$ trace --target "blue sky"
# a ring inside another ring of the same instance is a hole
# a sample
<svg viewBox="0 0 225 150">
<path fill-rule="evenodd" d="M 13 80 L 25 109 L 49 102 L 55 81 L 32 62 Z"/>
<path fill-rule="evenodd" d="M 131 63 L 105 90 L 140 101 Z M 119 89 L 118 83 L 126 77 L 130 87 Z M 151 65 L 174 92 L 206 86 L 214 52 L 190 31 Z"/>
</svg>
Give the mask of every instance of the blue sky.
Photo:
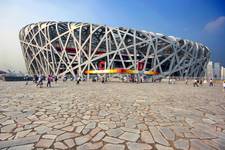
<svg viewBox="0 0 225 150">
<path fill-rule="evenodd" d="M 9 0 L 5 1 L 1 1 L 0 8 L 0 22 L 1 26 L 0 31 L 0 69 L 10 68 L 11 69 L 24 71 L 25 67 L 18 39 L 18 33 L 21 28 L 26 25 L 34 22 L 54 20 L 57 21 L 77 21 L 101 24 L 105 24 L 111 26 L 123 26 L 143 30 L 162 33 L 167 35 L 171 35 L 200 42 L 204 44 L 210 48 L 212 52 L 212 60 L 220 62 L 225 66 L 225 0 L 63 0 Z"/>
</svg>

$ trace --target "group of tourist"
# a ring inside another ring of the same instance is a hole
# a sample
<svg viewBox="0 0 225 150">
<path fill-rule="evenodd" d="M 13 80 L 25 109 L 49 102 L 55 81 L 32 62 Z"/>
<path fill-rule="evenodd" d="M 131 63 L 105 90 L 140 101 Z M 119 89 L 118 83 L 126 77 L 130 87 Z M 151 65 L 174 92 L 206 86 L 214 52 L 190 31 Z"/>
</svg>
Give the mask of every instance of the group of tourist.
<svg viewBox="0 0 225 150">
<path fill-rule="evenodd" d="M 203 84 L 202 85 L 203 81 L 202 80 L 194 79 L 193 86 L 196 87 L 202 86 Z"/>
<path fill-rule="evenodd" d="M 103 76 L 99 77 L 98 76 L 94 76 L 93 78 L 92 76 L 92 82 L 96 82 L 101 81 L 99 82 L 104 83 L 108 81 L 108 77 L 107 76 Z"/>
<path fill-rule="evenodd" d="M 121 78 L 122 82 L 131 82 L 135 83 L 144 82 L 144 77 L 142 76 L 139 77 L 141 78 L 134 77 L 136 76 L 132 76 L 126 77 L 128 76 L 124 76 Z M 43 83 L 46 79 L 46 76 L 45 76 L 41 74 L 39 75 L 34 75 L 33 78 L 33 82 L 37 85 L 35 86 L 43 87 Z M 58 80 L 58 77 L 50 74 L 47 77 L 47 87 L 51 87 L 52 85 L 52 83 L 54 80 L 56 84 Z M 207 80 L 204 80 L 204 83 L 202 79 L 194 79 L 193 84 L 194 87 L 198 87 L 203 85 L 203 83 L 207 84 Z M 103 76 L 99 78 L 96 76 L 92 78 L 92 82 L 96 82 L 100 80 L 102 84 L 108 81 L 108 78 L 104 76 Z M 209 81 L 209 87 L 213 87 L 214 85 L 214 83 L 212 77 Z M 78 85 L 80 83 L 81 79 L 78 75 L 76 79 L 76 84 Z M 175 79 L 169 79 L 169 84 L 175 84 Z M 28 74 L 27 76 L 25 76 L 26 85 L 28 85 L 29 78 Z M 224 92 L 225 90 L 225 79 L 222 84 Z M 64 82 L 67 81 L 67 77 L 65 76 L 63 79 Z M 186 85 L 188 85 L 188 79 L 186 79 L 185 82 Z"/>
<path fill-rule="evenodd" d="M 194 79 L 193 85 L 194 87 L 198 87 L 203 85 L 203 80 Z M 209 80 L 209 87 L 213 87 L 214 86 L 214 83 L 212 78 Z M 186 82 L 185 82 L 187 84 L 188 83 L 188 80 L 186 79 Z M 204 81 L 205 84 L 207 83 L 207 80 Z M 224 86 L 224 84 L 223 85 L 224 88 L 225 88 Z M 225 83 L 223 82 L 223 83 Z"/>
<path fill-rule="evenodd" d="M 43 82 L 46 80 L 46 76 L 45 76 L 41 74 L 39 75 L 34 75 L 33 78 L 33 82 L 37 85 L 35 86 L 39 86 L 41 88 L 43 86 Z M 58 80 L 58 77 L 56 76 L 54 76 L 50 74 L 47 76 L 47 87 L 51 87 L 52 84 L 51 84 L 54 80 L 56 84 Z"/>
<path fill-rule="evenodd" d="M 145 79 L 144 80 L 144 76 L 135 76 L 129 75 L 131 76 L 124 76 L 121 78 L 122 82 L 126 82 L 137 83 L 143 83 Z"/>
<path fill-rule="evenodd" d="M 196 87 L 203 86 L 203 84 L 207 84 L 207 82 L 209 87 L 214 87 L 215 85 L 213 79 L 212 78 L 207 81 L 207 80 L 202 81 L 204 80 L 201 79 L 194 79 L 193 82 L 193 87 Z M 222 83 L 223 89 L 225 92 L 225 79 Z M 188 79 L 185 79 L 185 84 L 188 85 L 189 81 Z"/>
<path fill-rule="evenodd" d="M 131 76 L 123 76 L 119 79 L 123 82 L 126 83 L 128 82 L 133 83 L 143 83 L 144 81 L 144 77 L 142 76 L 139 77 L 130 75 Z M 108 81 L 109 79 L 110 78 L 106 75 L 105 75 L 98 77 L 99 76 L 92 77 L 92 82 L 94 82 L 101 81 L 99 82 L 104 83 Z"/>
<path fill-rule="evenodd" d="M 78 75 L 76 78 L 72 77 L 71 76 L 70 81 L 76 81 L 76 84 L 79 84 L 81 80 L 81 79 Z M 68 78 L 67 76 L 64 76 L 62 81 L 65 82 L 69 79 Z M 84 82 L 84 79 L 83 80 Z"/>
</svg>

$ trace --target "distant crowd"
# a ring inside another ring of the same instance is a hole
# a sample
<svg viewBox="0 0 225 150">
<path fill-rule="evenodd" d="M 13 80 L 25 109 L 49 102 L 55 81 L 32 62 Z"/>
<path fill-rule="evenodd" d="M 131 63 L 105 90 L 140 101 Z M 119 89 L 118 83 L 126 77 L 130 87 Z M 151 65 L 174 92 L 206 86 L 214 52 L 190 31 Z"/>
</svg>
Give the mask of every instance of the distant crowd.
<svg viewBox="0 0 225 150">
<path fill-rule="evenodd" d="M 42 75 L 34 75 L 33 77 L 33 81 L 36 85 L 37 86 L 42 87 L 43 86 L 43 82 L 46 80 L 47 80 L 47 86 L 47 87 L 51 87 L 51 83 L 54 81 L 56 84 L 58 80 L 58 77 L 56 76 L 54 76 L 50 74 L 47 76 L 47 79 L 46 78 L 46 76 Z"/>
<path fill-rule="evenodd" d="M 58 77 L 50 74 L 47 77 L 43 75 L 34 75 L 33 77 L 33 81 L 36 85 L 38 87 L 43 87 L 44 81 L 47 81 L 47 87 L 51 87 L 53 82 L 57 83 L 58 79 Z M 214 82 L 212 78 L 210 80 L 194 79 L 195 80 L 186 78 L 185 80 L 185 84 L 188 85 L 190 81 L 192 82 L 193 86 L 194 87 L 198 87 L 203 85 L 204 84 L 208 84 L 210 88 L 214 86 Z M 123 82 L 138 83 L 142 83 L 146 81 L 146 79 L 144 76 L 130 75 L 128 76 L 124 76 L 120 77 L 120 80 Z M 109 76 L 104 75 L 102 76 L 96 76 L 92 77 L 92 82 L 99 82 L 104 83 L 108 81 L 109 80 Z M 86 81 L 86 79 L 85 78 L 81 78 L 78 75 L 75 79 L 74 77 L 70 78 L 71 81 L 76 81 L 76 84 L 78 84 L 82 81 Z M 179 78 L 175 78 L 168 78 L 168 84 L 175 84 L 178 79 L 179 81 Z M 162 78 L 154 79 L 152 77 L 152 82 L 161 82 L 162 80 Z M 64 82 L 68 80 L 68 76 L 64 76 L 62 80 Z M 26 84 L 27 85 L 29 80 L 29 76 L 25 76 Z M 224 92 L 225 90 L 225 79 L 222 84 L 223 88 Z"/>
<path fill-rule="evenodd" d="M 203 82 L 205 85 L 208 81 L 206 80 L 203 81 L 202 79 L 198 80 L 199 79 L 194 79 L 193 85 L 194 87 L 198 87 L 203 85 Z M 211 79 L 210 78 L 209 82 L 209 86 L 212 87 L 214 86 L 213 80 Z M 188 81 L 186 78 L 186 83 L 187 85 Z"/>
</svg>

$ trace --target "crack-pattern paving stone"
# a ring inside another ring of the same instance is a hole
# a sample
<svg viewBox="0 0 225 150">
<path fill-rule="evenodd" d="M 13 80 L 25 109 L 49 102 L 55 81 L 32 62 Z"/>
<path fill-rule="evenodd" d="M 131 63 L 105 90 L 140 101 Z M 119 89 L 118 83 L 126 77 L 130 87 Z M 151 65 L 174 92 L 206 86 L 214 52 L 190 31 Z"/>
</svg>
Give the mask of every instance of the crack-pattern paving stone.
<svg viewBox="0 0 225 150">
<path fill-rule="evenodd" d="M 74 130 L 74 126 L 68 126 L 62 129 L 62 130 L 70 132 Z"/>
<path fill-rule="evenodd" d="M 184 139 L 179 139 L 175 141 L 174 144 L 174 145 L 176 149 L 188 150 L 189 148 L 189 141 Z"/>
<path fill-rule="evenodd" d="M 130 148 L 150 146 L 154 149 L 225 149 L 225 115 L 225 102 L 224 104 L 225 93 L 221 91 L 221 86 L 216 86 L 212 88 L 205 85 L 194 89 L 192 85 L 185 85 L 183 81 L 178 81 L 173 86 L 166 83 L 136 84 L 129 83 L 107 82 L 105 85 L 86 82 L 81 82 L 80 86 L 75 86 L 73 82 L 68 82 L 53 84 L 53 88 L 38 88 L 32 84 L 24 86 L 24 82 L 0 82 L 0 149 L 25 149 L 30 147 L 40 150 L 45 148 L 35 146 L 46 140 L 54 141 L 47 145 L 48 149 L 55 149 L 55 147 L 69 149 L 92 149 L 115 148 L 128 149 L 128 142 Z"/>
<path fill-rule="evenodd" d="M 204 144 L 205 142 L 206 144 L 216 148 L 217 149 L 223 149 L 221 150 L 225 149 L 225 145 L 224 140 L 218 141 L 218 139 L 215 139 L 211 140 L 204 140 Z"/>
<path fill-rule="evenodd" d="M 1 132 L 11 132 L 16 128 L 16 124 L 9 124 L 1 128 Z"/>
<path fill-rule="evenodd" d="M 70 148 L 72 148 L 76 145 L 73 139 L 66 139 L 68 140 L 64 140 L 64 143 Z"/>
<path fill-rule="evenodd" d="M 59 130 L 55 129 L 57 130 L 52 130 L 48 132 L 47 133 L 47 134 L 54 135 L 60 135 L 66 132 L 64 131 Z"/>
<path fill-rule="evenodd" d="M 75 143 L 78 145 L 80 145 L 87 142 L 91 139 L 91 136 L 87 135 L 83 136 L 75 138 Z"/>
<path fill-rule="evenodd" d="M 93 137 L 94 136 L 100 132 L 101 130 L 102 129 L 98 127 L 96 128 L 95 128 L 88 134 Z"/>
<path fill-rule="evenodd" d="M 61 142 L 55 142 L 54 144 L 54 148 L 57 149 L 63 149 L 64 150 L 69 148 L 63 143 Z"/>
<path fill-rule="evenodd" d="M 138 134 L 127 132 L 124 133 L 118 138 L 123 139 L 129 141 L 135 142 L 139 139 L 140 135 Z"/>
<path fill-rule="evenodd" d="M 35 147 L 46 148 L 50 148 L 50 147 L 53 143 L 54 140 L 50 139 L 40 139 L 36 145 L 35 146 Z"/>
<path fill-rule="evenodd" d="M 82 145 L 77 147 L 77 150 L 95 150 L 99 149 L 103 146 L 103 142 L 98 142 L 96 143 L 86 143 Z"/>
<path fill-rule="evenodd" d="M 215 133 L 211 133 L 208 131 L 204 131 L 193 129 L 192 131 L 195 136 L 201 139 L 212 139 L 217 138 L 217 135 L 213 134 Z"/>
<path fill-rule="evenodd" d="M 128 142 L 127 145 L 128 149 L 131 150 L 151 150 L 152 148 L 152 146 L 148 144 L 142 143 L 136 143 Z"/>
<path fill-rule="evenodd" d="M 96 122 L 89 122 L 91 123 L 87 124 L 85 128 L 92 129 L 94 129 L 96 126 Z"/>
<path fill-rule="evenodd" d="M 192 139 L 191 141 L 190 139 L 191 145 L 190 146 L 190 150 L 197 150 L 195 149 L 204 150 L 209 150 L 213 149 L 213 148 L 207 145 L 198 139 Z"/>
<path fill-rule="evenodd" d="M 125 141 L 120 139 L 107 136 L 105 137 L 104 137 L 103 141 L 106 142 L 116 144 L 125 143 L 123 142 Z"/>
<path fill-rule="evenodd" d="M 13 135 L 10 133 L 0 133 L 0 140 L 2 140 L 2 141 L 7 139 Z"/>
<path fill-rule="evenodd" d="M 83 126 L 80 126 L 76 127 L 76 128 L 75 132 L 80 133 L 81 133 L 85 126 L 81 125 Z"/>
<path fill-rule="evenodd" d="M 40 136 L 41 135 L 37 135 L 33 136 L 28 136 L 23 138 L 12 140 L 14 139 L 5 141 L 0 141 L 0 149 L 10 147 L 22 145 L 35 143 L 36 142 L 39 140 Z"/>
<path fill-rule="evenodd" d="M 162 133 L 167 140 L 174 141 L 175 139 L 175 133 L 170 129 L 165 127 L 161 127 L 163 128 L 160 128 L 160 132 Z"/>
<path fill-rule="evenodd" d="M 153 139 L 156 140 L 154 141 L 159 143 L 166 146 L 170 146 L 170 145 L 166 139 L 164 138 L 156 127 L 149 127 L 151 132 L 153 136 Z"/>
<path fill-rule="evenodd" d="M 121 127 L 122 130 L 128 132 L 130 132 L 138 134 L 140 133 L 140 130 L 138 129 L 134 129 L 125 127 Z"/>
<path fill-rule="evenodd" d="M 102 131 L 100 132 L 93 138 L 92 139 L 93 142 L 96 142 L 102 140 L 105 135 L 106 135 L 105 132 Z"/>
<path fill-rule="evenodd" d="M 74 127 L 81 126 L 84 124 L 80 122 L 77 122 L 73 123 L 73 125 Z"/>
<path fill-rule="evenodd" d="M 174 148 L 165 146 L 163 145 L 157 144 L 155 145 L 157 149 L 158 150 L 174 150 L 172 149 Z"/>
<path fill-rule="evenodd" d="M 14 120 L 7 120 L 7 121 L 0 123 L 4 126 L 10 124 L 14 124 L 15 123 Z"/>
<path fill-rule="evenodd" d="M 110 128 L 103 123 L 99 123 L 98 126 L 100 128 L 104 130 L 108 130 Z"/>
<path fill-rule="evenodd" d="M 56 141 L 61 141 L 66 139 L 78 137 L 80 135 L 76 133 L 65 133 L 61 135 L 59 135 L 56 139 Z"/>
<path fill-rule="evenodd" d="M 50 139 L 54 139 L 58 136 L 56 135 L 46 134 L 45 136 L 44 134 L 42 138 Z"/>
<path fill-rule="evenodd" d="M 115 129 L 110 129 L 106 131 L 106 134 L 112 137 L 117 137 L 124 133 L 124 131 L 122 129 L 118 128 L 113 128 Z"/>
<path fill-rule="evenodd" d="M 32 131 L 30 130 L 25 130 L 23 131 L 17 132 L 17 135 L 16 133 L 15 139 L 23 137 L 27 135 Z"/>
<path fill-rule="evenodd" d="M 150 132 L 148 131 L 145 131 L 141 132 L 141 140 L 146 143 L 154 143 L 154 141 Z"/>
<path fill-rule="evenodd" d="M 24 145 L 11 147 L 7 150 L 29 150 L 33 149 L 33 145 L 35 144 L 26 144 L 28 145 Z"/>
<path fill-rule="evenodd" d="M 35 132 L 36 130 L 38 134 L 42 134 L 48 132 L 52 130 L 51 128 L 44 126 L 41 126 L 34 128 Z"/>
<path fill-rule="evenodd" d="M 104 150 L 124 150 L 125 149 L 125 145 L 119 144 L 105 144 L 103 148 L 101 149 Z"/>
</svg>

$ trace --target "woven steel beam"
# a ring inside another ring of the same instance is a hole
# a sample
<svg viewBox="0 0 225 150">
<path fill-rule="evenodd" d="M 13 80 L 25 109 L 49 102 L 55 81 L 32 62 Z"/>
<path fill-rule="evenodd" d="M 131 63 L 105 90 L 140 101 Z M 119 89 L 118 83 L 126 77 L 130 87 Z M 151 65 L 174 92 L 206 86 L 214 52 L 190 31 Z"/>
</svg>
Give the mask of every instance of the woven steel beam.
<svg viewBox="0 0 225 150">
<path fill-rule="evenodd" d="M 114 28 L 103 25 L 90 24 L 86 23 L 64 22 L 40 22 L 38 23 L 30 24 L 21 29 L 19 36 L 22 49 L 27 69 L 29 74 L 53 74 L 59 76 L 63 76 L 69 74 L 74 77 L 78 76 L 84 76 L 84 72 L 87 70 L 98 70 L 99 64 L 102 60 L 105 63 L 104 69 L 122 68 L 138 70 L 139 63 L 143 63 L 143 67 L 141 71 L 147 71 L 151 70 L 159 72 L 161 76 L 199 77 L 203 77 L 205 73 L 207 64 L 210 57 L 210 50 L 205 46 L 200 43 L 161 34 L 118 27 Z"/>
</svg>

